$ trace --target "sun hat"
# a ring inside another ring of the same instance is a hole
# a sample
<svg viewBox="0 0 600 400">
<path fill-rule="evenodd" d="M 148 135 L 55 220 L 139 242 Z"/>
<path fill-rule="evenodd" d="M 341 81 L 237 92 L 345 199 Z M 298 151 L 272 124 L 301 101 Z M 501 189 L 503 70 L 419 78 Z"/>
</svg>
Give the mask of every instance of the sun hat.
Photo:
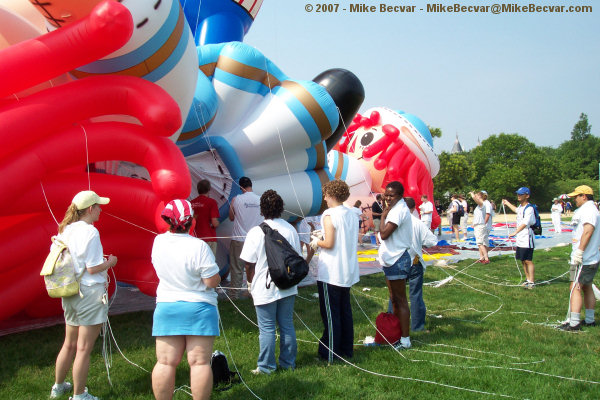
<svg viewBox="0 0 600 400">
<path fill-rule="evenodd" d="M 515 193 L 519 195 L 523 195 L 525 194 L 530 195 L 530 191 L 529 188 L 525 187 L 520 187 Z"/>
<path fill-rule="evenodd" d="M 76 194 L 71 203 L 74 204 L 78 210 L 82 210 L 87 208 L 95 204 L 99 204 L 104 205 L 109 203 L 110 199 L 106 197 L 100 197 L 93 191 L 87 190 L 89 191 L 82 191 Z"/>
<path fill-rule="evenodd" d="M 176 228 L 183 228 L 187 222 L 193 218 L 193 210 L 190 202 L 186 200 L 181 199 L 177 199 L 169 202 L 165 207 L 161 213 L 161 217 L 167 221 L 171 225 Z"/>
<path fill-rule="evenodd" d="M 573 192 L 568 194 L 569 197 L 572 198 L 578 195 L 583 194 L 589 195 L 593 195 L 593 189 L 590 187 L 586 185 L 582 185 L 577 187 L 576 187 Z"/>
</svg>

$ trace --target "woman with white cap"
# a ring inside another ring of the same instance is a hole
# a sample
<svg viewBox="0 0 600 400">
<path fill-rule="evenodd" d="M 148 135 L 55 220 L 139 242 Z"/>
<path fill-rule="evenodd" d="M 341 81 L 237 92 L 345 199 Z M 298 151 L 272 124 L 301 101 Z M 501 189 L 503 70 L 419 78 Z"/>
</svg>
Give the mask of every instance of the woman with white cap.
<svg viewBox="0 0 600 400">
<path fill-rule="evenodd" d="M 219 270 L 210 247 L 202 240 L 189 235 L 193 219 L 192 207 L 190 201 L 177 199 L 169 202 L 160 215 L 169 224 L 169 231 L 159 235 L 155 238 L 152 250 L 152 262 L 159 279 L 153 323 L 152 335 L 156 337 L 156 348 L 157 362 L 152 373 L 152 386 L 155 397 L 159 400 L 173 398 L 176 368 L 186 351 L 190 370 L 191 390 L 194 399 L 208 399 L 211 393 L 213 381 L 210 363 L 215 337 L 219 335 L 217 300 L 217 294 L 214 289 L 220 282 Z"/>
<path fill-rule="evenodd" d="M 101 197 L 92 191 L 81 191 L 73 199 L 58 229 L 58 237 L 66 244 L 73 259 L 76 275 L 81 276 L 80 285 L 80 294 L 62 298 L 65 321 L 65 340 L 56 360 L 55 383 L 52 387 L 50 397 L 55 398 L 73 390 L 74 394 L 73 399 L 98 400 L 87 392 L 86 385 L 90 360 L 90 355 L 103 323 L 107 321 L 108 310 L 107 283 L 107 270 L 115 266 L 118 259 L 112 255 L 104 258 L 98 230 L 93 225 L 99 218 L 101 211 L 101 205 L 109 204 L 110 198 Z M 64 381 L 72 363 L 73 384 Z"/>
</svg>

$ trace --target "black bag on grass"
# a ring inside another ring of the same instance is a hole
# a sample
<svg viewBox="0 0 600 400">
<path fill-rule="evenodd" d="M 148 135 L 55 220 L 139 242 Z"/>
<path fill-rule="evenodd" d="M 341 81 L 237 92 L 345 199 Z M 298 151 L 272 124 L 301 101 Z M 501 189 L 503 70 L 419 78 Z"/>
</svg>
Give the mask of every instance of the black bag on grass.
<svg viewBox="0 0 600 400">
<path fill-rule="evenodd" d="M 229 369 L 228 362 L 226 357 L 221 351 L 217 350 L 213 352 L 211 359 L 211 367 L 213 375 L 213 386 L 216 387 L 224 384 L 228 385 L 232 383 L 232 378 L 237 377 L 237 373 L 233 372 Z M 220 389 L 223 390 L 228 389 L 230 386 Z"/>
<path fill-rule="evenodd" d="M 263 222 L 260 226 L 265 235 L 265 250 L 267 259 L 268 269 L 266 287 L 270 289 L 269 274 L 273 283 L 280 289 L 287 289 L 299 283 L 309 273 L 309 266 L 305 259 L 295 251 L 289 243 L 277 230 L 273 230 L 269 225 Z"/>
</svg>

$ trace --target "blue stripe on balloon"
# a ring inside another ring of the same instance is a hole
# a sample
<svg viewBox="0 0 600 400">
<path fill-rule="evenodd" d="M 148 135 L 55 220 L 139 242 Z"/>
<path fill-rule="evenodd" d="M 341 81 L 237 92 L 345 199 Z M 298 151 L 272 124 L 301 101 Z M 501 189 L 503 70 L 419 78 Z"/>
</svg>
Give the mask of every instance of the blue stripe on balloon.
<svg viewBox="0 0 600 400">
<path fill-rule="evenodd" d="M 336 171 L 337 170 L 340 156 L 342 153 L 337 151 L 333 151 L 335 152 L 332 152 L 333 158 L 333 165 L 331 169 L 332 171 Z"/>
<path fill-rule="evenodd" d="M 188 156 L 210 150 L 212 148 L 216 150 L 223 161 L 234 182 L 238 182 L 239 178 L 244 176 L 243 168 L 235 151 L 231 145 L 225 138 L 218 136 L 203 136 L 201 140 L 186 146 L 181 146 L 180 148 L 184 156 Z M 234 184 L 229 195 L 228 201 L 218 209 L 222 220 L 229 214 L 229 205 L 232 198 L 241 193 L 241 189 L 235 184 Z"/>
<path fill-rule="evenodd" d="M 260 82 L 238 76 L 222 70 L 218 68 L 216 68 L 213 78 L 213 80 L 217 80 L 225 84 L 240 90 L 250 93 L 258 94 L 264 96 L 269 92 L 269 88 Z"/>
<path fill-rule="evenodd" d="M 312 147 L 306 150 L 306 151 L 308 158 L 308 160 L 306 170 L 312 170 L 315 168 L 317 160 L 317 153 L 316 148 Z"/>
<path fill-rule="evenodd" d="M 348 172 L 349 161 L 349 157 L 344 153 L 340 153 L 340 155 L 344 158 L 343 163 L 342 173 L 340 179 L 342 180 L 346 180 Z"/>
<path fill-rule="evenodd" d="M 185 52 L 187 48 L 188 42 L 191 35 L 188 28 L 186 23 L 182 36 L 179 42 L 174 50 L 168 58 L 158 67 L 143 77 L 143 78 L 152 82 L 156 82 L 166 75 L 179 63 Z"/>
<path fill-rule="evenodd" d="M 108 73 L 120 71 L 136 65 L 145 60 L 157 52 L 164 44 L 170 36 L 175 28 L 180 14 L 179 1 L 172 0 L 172 5 L 168 16 L 161 28 L 157 31 L 155 35 L 138 48 L 124 55 L 108 59 L 100 60 L 84 66 L 77 68 L 77 70 L 90 73 Z M 183 36 L 187 36 L 188 28 L 184 30 Z"/>
<path fill-rule="evenodd" d="M 321 142 L 321 134 L 317 125 L 311 115 L 301 102 L 287 89 L 279 86 L 273 89 L 273 94 L 280 98 L 294 115 L 303 127 L 310 140 L 311 144 L 315 144 Z"/>
<path fill-rule="evenodd" d="M 312 204 L 310 210 L 309 215 L 317 215 L 320 210 L 322 201 L 322 196 L 321 181 L 317 173 L 313 170 L 306 172 L 310 180 L 312 189 L 313 197 Z"/>
</svg>

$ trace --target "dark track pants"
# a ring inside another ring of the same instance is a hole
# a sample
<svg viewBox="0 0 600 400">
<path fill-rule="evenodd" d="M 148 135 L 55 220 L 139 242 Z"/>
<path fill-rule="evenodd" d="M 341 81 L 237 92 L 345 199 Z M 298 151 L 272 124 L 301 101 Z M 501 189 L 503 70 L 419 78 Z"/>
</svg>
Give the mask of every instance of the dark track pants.
<svg viewBox="0 0 600 400">
<path fill-rule="evenodd" d="M 320 311 L 324 327 L 324 331 L 319 344 L 318 353 L 321 358 L 331 363 L 338 357 L 351 358 L 353 354 L 353 324 L 352 311 L 350 301 L 350 287 L 341 287 L 317 281 L 319 299 Z"/>
</svg>

